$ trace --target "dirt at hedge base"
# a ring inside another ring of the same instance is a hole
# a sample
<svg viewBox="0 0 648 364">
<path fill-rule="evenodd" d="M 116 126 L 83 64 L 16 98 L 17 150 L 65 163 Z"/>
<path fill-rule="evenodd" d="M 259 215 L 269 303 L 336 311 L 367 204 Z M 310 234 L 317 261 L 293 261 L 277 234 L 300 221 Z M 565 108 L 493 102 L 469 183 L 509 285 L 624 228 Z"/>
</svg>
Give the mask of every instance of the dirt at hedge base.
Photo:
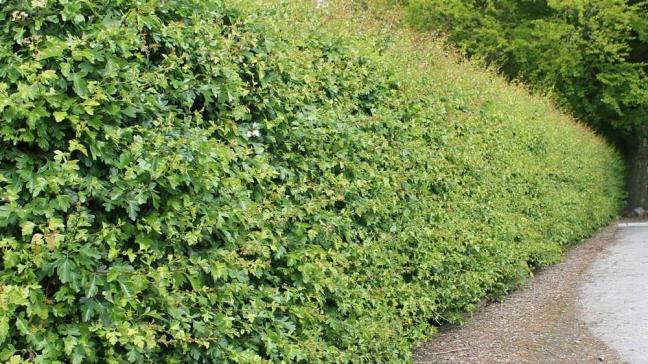
<svg viewBox="0 0 648 364">
<path fill-rule="evenodd" d="M 521 288 L 509 295 L 504 302 L 487 304 L 466 320 L 465 325 L 443 327 L 432 339 L 416 348 L 413 352 L 415 362 L 420 364 L 449 363 L 623 363 L 616 353 L 593 335 L 579 318 L 578 289 L 584 278 L 587 268 L 613 239 L 616 229 L 616 223 L 601 231 L 589 240 L 570 249 L 561 263 L 540 271 Z"/>
</svg>

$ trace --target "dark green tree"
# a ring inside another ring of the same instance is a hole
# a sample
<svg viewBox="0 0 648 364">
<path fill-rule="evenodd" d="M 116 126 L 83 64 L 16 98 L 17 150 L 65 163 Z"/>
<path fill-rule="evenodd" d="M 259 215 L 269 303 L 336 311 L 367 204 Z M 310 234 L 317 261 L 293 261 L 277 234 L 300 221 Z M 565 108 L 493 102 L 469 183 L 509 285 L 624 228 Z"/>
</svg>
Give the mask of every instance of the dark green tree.
<svg viewBox="0 0 648 364">
<path fill-rule="evenodd" d="M 648 83 L 647 71 L 648 53 L 648 0 L 411 0 L 407 3 L 409 20 L 417 29 L 436 30 L 447 34 L 449 42 L 457 45 L 469 55 L 481 57 L 491 64 L 496 64 L 508 77 L 521 79 L 537 88 L 555 93 L 559 102 L 571 109 L 575 115 L 609 137 L 625 154 L 629 171 L 628 181 L 629 207 L 648 206 Z"/>
</svg>

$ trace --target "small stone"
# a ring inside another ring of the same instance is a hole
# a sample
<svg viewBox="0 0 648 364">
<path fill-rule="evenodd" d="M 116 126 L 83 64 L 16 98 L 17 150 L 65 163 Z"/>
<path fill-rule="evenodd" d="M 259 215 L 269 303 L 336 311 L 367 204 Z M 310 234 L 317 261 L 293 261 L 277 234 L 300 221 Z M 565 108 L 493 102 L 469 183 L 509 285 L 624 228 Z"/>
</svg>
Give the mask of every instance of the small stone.
<svg viewBox="0 0 648 364">
<path fill-rule="evenodd" d="M 601 362 L 604 362 L 605 360 L 603 356 L 599 356 L 597 359 Z"/>
<path fill-rule="evenodd" d="M 644 217 L 642 216 L 646 215 L 646 210 L 644 208 L 640 207 L 637 207 L 633 209 L 633 213 L 638 217 Z"/>
</svg>

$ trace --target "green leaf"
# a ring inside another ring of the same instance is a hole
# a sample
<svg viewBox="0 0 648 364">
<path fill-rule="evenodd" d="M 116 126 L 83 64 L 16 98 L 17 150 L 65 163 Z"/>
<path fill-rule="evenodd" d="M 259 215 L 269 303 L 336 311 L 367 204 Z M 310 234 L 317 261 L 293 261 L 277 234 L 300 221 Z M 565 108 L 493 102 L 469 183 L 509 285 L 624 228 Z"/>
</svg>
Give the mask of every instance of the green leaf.
<svg viewBox="0 0 648 364">
<path fill-rule="evenodd" d="M 9 364 L 12 363 L 10 359 L 14 354 L 17 351 L 15 347 L 9 346 L 3 346 L 3 349 L 0 350 L 0 360 Z M 16 356 L 17 358 L 16 363 L 21 363 L 22 361 L 21 357 L 20 356 Z"/>
<path fill-rule="evenodd" d="M 193 274 L 186 274 L 187 277 L 191 285 L 194 290 L 198 290 L 202 288 L 204 285 L 199 275 Z"/>
<path fill-rule="evenodd" d="M 67 258 L 61 258 L 57 267 L 58 276 L 62 283 L 67 283 L 71 282 L 75 279 L 76 273 L 75 274 L 76 265 L 71 259 L 66 257 Z"/>
<path fill-rule="evenodd" d="M 137 335 L 133 338 L 133 344 L 140 349 L 144 349 L 145 344 L 145 340 L 144 337 Z"/>
<path fill-rule="evenodd" d="M 88 300 L 82 304 L 82 320 L 83 322 L 87 322 L 91 320 L 94 314 L 94 300 Z"/>
<path fill-rule="evenodd" d="M 29 336 L 33 334 L 29 328 L 27 323 L 23 318 L 19 316 L 20 317 L 16 317 L 16 321 L 15 325 L 18 330 L 18 332 L 24 336 Z"/>
<path fill-rule="evenodd" d="M 98 288 L 96 282 L 96 275 L 93 275 L 90 285 L 87 291 L 86 298 L 90 298 L 94 297 L 97 293 L 98 292 Z"/>
<path fill-rule="evenodd" d="M 0 314 L 0 345 L 6 340 L 9 330 L 9 315 L 3 312 L 1 313 Z"/>
<path fill-rule="evenodd" d="M 78 151 L 82 153 L 83 155 L 88 156 L 87 149 L 85 148 L 86 147 L 77 141 L 79 140 L 73 139 L 69 141 L 69 151 L 71 152 Z"/>
<path fill-rule="evenodd" d="M 136 117 L 136 110 L 134 107 L 130 106 L 129 106 L 120 111 L 124 114 L 129 117 Z"/>
<path fill-rule="evenodd" d="M 79 252 L 83 257 L 90 258 L 97 260 L 101 258 L 101 255 L 99 251 L 90 245 L 86 244 L 79 249 Z"/>
<path fill-rule="evenodd" d="M 49 58 L 55 58 L 59 57 L 63 55 L 64 51 L 67 47 L 65 43 L 61 40 L 55 37 L 48 37 L 46 43 L 45 41 L 45 46 L 40 48 L 37 54 L 37 58 L 40 60 L 45 60 Z"/>
<path fill-rule="evenodd" d="M 123 279 L 118 279 L 118 282 L 123 292 L 127 298 L 131 298 L 131 293 L 127 283 L 122 280 Z"/>
<path fill-rule="evenodd" d="M 21 230 L 22 236 L 29 236 L 33 234 L 33 231 L 36 225 L 32 222 L 30 221 L 26 221 L 21 224 Z"/>
<path fill-rule="evenodd" d="M 128 216 L 131 220 L 135 221 L 137 219 L 138 213 L 140 209 L 138 201 L 134 200 L 129 200 L 127 204 L 127 210 Z"/>
<path fill-rule="evenodd" d="M 88 91 L 87 89 L 87 85 L 86 81 L 82 75 L 78 73 L 74 73 L 70 76 L 73 83 L 73 88 L 76 94 L 82 97 L 86 96 Z"/>
<path fill-rule="evenodd" d="M 57 123 L 58 122 L 62 122 L 67 116 L 67 112 L 59 111 L 55 112 L 54 111 L 53 115 Z"/>
</svg>

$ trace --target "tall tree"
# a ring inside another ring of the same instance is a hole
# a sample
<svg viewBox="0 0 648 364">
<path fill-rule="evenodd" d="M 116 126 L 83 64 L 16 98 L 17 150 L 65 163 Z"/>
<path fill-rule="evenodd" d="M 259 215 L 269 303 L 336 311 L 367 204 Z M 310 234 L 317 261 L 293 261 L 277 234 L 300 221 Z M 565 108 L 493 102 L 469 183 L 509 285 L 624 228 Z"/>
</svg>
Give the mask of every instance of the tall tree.
<svg viewBox="0 0 648 364">
<path fill-rule="evenodd" d="M 628 183 L 629 207 L 648 207 L 648 0 L 410 0 L 407 6 L 410 23 L 420 29 L 435 29 L 447 34 L 449 42 L 457 45 L 471 55 L 476 55 L 491 63 L 497 64 L 505 74 L 512 78 L 519 78 L 538 88 L 554 92 L 562 104 L 568 106 L 576 116 L 592 125 L 611 139 L 625 154 L 629 170 Z"/>
</svg>

